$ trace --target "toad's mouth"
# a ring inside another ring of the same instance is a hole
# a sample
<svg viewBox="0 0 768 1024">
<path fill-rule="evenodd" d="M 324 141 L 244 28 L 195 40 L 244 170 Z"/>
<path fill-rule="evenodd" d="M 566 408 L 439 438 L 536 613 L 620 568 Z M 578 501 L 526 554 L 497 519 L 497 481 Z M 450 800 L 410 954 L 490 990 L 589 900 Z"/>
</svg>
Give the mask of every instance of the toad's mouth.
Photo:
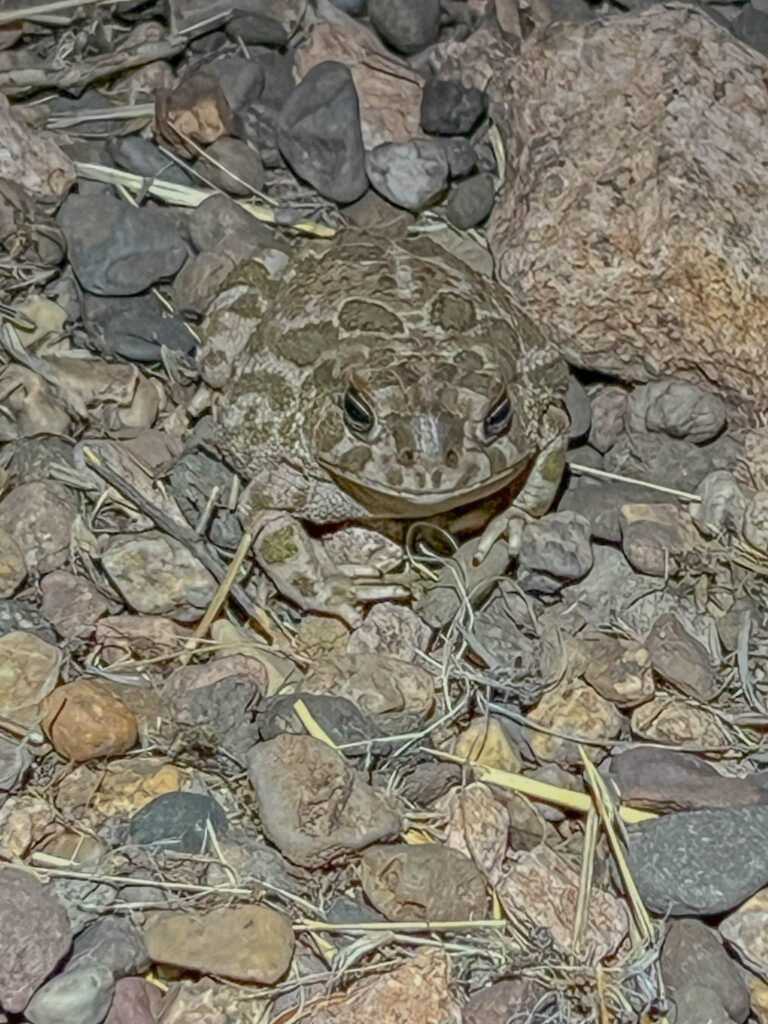
<svg viewBox="0 0 768 1024">
<path fill-rule="evenodd" d="M 384 481 L 371 481 L 359 475 L 343 471 L 327 462 L 323 466 L 347 492 L 376 514 L 385 514 L 397 518 L 408 518 L 437 514 L 479 501 L 503 489 L 519 478 L 530 462 L 530 458 L 525 458 L 499 473 L 487 477 L 480 481 L 465 487 L 429 488 L 388 487 Z"/>
</svg>

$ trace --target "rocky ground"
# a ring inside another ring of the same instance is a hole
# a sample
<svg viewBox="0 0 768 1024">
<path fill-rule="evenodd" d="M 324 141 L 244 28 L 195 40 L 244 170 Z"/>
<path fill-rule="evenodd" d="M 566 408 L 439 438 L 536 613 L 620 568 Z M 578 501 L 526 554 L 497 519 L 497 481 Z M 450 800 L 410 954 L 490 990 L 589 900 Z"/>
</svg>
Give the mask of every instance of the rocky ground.
<svg viewBox="0 0 768 1024">
<path fill-rule="evenodd" d="M 609 177 L 589 168 L 589 135 L 570 133 L 558 181 L 611 183 L 614 207 L 570 189 L 590 211 L 589 255 L 602 298 L 584 313 L 572 209 L 559 244 L 550 200 L 561 186 L 536 171 L 532 100 L 489 85 L 510 52 L 541 73 L 534 47 L 581 38 L 664 37 L 668 63 L 676 30 L 698 41 L 681 67 L 657 78 L 668 106 L 699 113 L 668 181 L 716 179 L 693 150 L 714 136 L 690 66 L 721 82 L 734 146 L 760 134 L 768 36 L 765 0 L 697 9 L 574 0 L 333 0 L 238 0 L 128 0 L 103 4 L 61 1 L 0 13 L 0 465 L 0 1021 L 40 1024 L 408 1023 L 412 1024 L 768 1023 L 768 773 L 766 765 L 768 509 L 761 430 L 762 360 L 758 313 L 762 232 L 768 233 L 768 178 L 759 159 L 744 174 L 753 223 L 735 229 L 727 198 L 710 189 L 706 216 L 659 216 L 624 164 L 649 151 L 625 141 Z M 567 400 L 572 426 L 570 469 L 553 512 L 527 527 L 513 568 L 498 546 L 478 569 L 471 542 L 450 559 L 352 525 L 321 533 L 330 559 L 416 574 L 412 598 L 370 604 L 358 626 L 291 607 L 254 563 L 236 508 L 242 482 L 210 444 L 213 392 L 200 381 L 194 354 L 205 309 L 237 262 L 256 257 L 276 274 L 302 249 L 354 229 L 382 237 L 423 231 L 485 274 L 497 263 L 511 288 L 526 282 L 534 313 L 552 316 L 576 367 Z M 638 225 L 645 253 L 663 254 L 673 228 L 721 240 L 681 276 L 680 291 L 636 253 L 609 289 L 616 218 Z M 662 302 L 686 294 L 706 301 L 671 317 Z M 616 346 L 594 327 L 606 315 Z M 675 184 L 664 202 L 686 204 Z"/>
</svg>

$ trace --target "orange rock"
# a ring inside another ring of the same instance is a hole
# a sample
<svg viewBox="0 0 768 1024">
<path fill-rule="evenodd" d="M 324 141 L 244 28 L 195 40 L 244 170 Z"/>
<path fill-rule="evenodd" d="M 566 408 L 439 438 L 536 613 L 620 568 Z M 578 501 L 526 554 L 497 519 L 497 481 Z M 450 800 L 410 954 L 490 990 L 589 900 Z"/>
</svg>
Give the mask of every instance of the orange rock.
<svg viewBox="0 0 768 1024">
<path fill-rule="evenodd" d="M 138 732 L 136 716 L 102 683 L 96 679 L 81 678 L 56 689 L 42 702 L 43 719 L 42 727 L 56 750 L 61 756 L 74 761 L 85 761 L 93 758 L 118 755 L 127 751 L 137 740 Z"/>
</svg>

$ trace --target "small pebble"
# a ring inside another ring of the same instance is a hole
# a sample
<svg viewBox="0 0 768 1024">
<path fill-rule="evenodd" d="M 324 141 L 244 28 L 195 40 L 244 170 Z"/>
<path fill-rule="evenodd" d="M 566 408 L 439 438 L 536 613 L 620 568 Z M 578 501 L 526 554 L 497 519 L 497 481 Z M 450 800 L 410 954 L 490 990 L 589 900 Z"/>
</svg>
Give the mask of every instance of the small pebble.
<svg viewBox="0 0 768 1024">
<path fill-rule="evenodd" d="M 383 143 L 375 147 L 366 157 L 366 170 L 372 186 L 386 199 L 398 206 L 418 213 L 435 203 L 444 193 L 447 187 L 449 167 L 444 148 L 437 142 L 429 140 L 414 140 L 404 143 Z"/>
<path fill-rule="evenodd" d="M 263 188 L 265 179 L 264 168 L 259 154 L 245 142 L 239 139 L 227 137 L 221 137 L 211 144 L 195 163 L 196 169 L 215 187 L 231 195 L 240 197 L 249 196 Z"/>
<path fill-rule="evenodd" d="M 487 95 L 479 89 L 465 87 L 459 80 L 449 80 L 433 77 L 428 80 L 423 91 L 421 110 L 421 128 L 429 134 L 450 136 L 469 134 L 485 115 L 488 103 Z"/>
<path fill-rule="evenodd" d="M 492 176 L 487 174 L 478 174 L 465 179 L 451 189 L 446 206 L 446 216 L 449 221 L 462 231 L 476 226 L 486 219 L 493 206 L 495 188 Z"/>
<path fill-rule="evenodd" d="M 557 593 L 564 583 L 580 579 L 588 573 L 593 563 L 593 555 L 590 543 L 590 528 L 588 520 L 575 512 L 557 512 L 526 524 L 523 533 L 519 556 L 518 581 L 524 590 L 537 593 L 552 594 Z"/>
<path fill-rule="evenodd" d="M 131 819 L 129 827 L 129 840 L 139 846 L 155 846 L 181 853 L 200 854 L 206 845 L 209 825 L 217 836 L 227 833 L 229 825 L 226 813 L 221 806 L 213 797 L 203 794 L 181 791 L 162 794 L 143 806 Z"/>
<path fill-rule="evenodd" d="M 107 967 L 97 965 L 71 968 L 52 978 L 36 992 L 25 1009 L 25 1018 L 32 1024 L 101 1024 L 107 1014 L 113 998 L 115 982 L 113 974 Z"/>
<path fill-rule="evenodd" d="M 406 54 L 415 53 L 436 41 L 440 22 L 440 0 L 419 0 L 418 4 L 409 0 L 369 0 L 368 13 L 372 24 L 387 43 L 400 52 Z"/>
<path fill-rule="evenodd" d="M 134 745 L 138 737 L 138 724 L 135 716 L 113 692 L 105 681 L 81 677 L 54 690 L 43 702 L 41 708 L 43 714 L 42 727 L 56 750 L 63 758 L 77 762 L 123 754 Z"/>
</svg>

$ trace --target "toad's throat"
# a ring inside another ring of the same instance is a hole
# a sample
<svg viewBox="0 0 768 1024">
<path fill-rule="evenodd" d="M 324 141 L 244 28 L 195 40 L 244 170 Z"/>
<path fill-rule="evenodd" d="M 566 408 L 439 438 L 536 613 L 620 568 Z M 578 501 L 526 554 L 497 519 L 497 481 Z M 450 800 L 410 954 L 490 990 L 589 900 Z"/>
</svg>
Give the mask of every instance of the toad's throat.
<svg viewBox="0 0 768 1024">
<path fill-rule="evenodd" d="M 398 518 L 417 518 L 429 515 L 435 515 L 480 501 L 500 491 L 522 476 L 531 459 L 526 458 L 507 468 L 502 472 L 486 478 L 477 484 L 462 488 L 455 487 L 444 489 L 425 488 L 417 490 L 400 487 L 392 489 L 382 482 L 372 482 L 328 464 L 322 464 L 344 490 L 373 513 Z"/>
</svg>

